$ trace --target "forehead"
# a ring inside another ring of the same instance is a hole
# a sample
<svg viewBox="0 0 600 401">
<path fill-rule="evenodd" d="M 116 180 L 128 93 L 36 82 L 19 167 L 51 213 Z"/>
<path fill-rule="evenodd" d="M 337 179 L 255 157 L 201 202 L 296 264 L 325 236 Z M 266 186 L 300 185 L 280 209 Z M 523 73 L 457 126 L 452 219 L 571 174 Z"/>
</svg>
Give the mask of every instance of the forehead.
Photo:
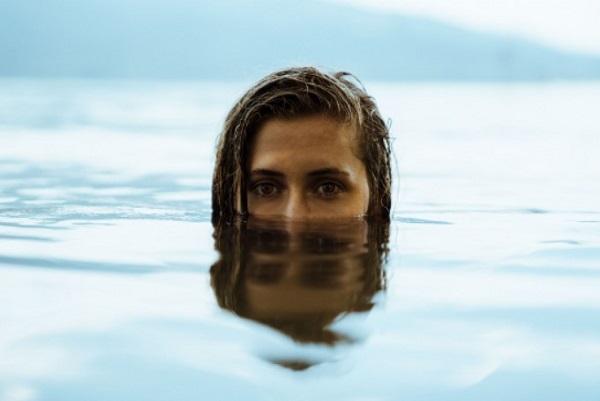
<svg viewBox="0 0 600 401">
<path fill-rule="evenodd" d="M 357 130 L 354 124 L 341 122 L 330 117 L 318 115 L 293 119 L 272 118 L 266 121 L 257 131 L 250 143 L 250 156 L 258 156 L 273 152 L 278 153 L 290 152 L 295 153 L 317 152 L 326 149 L 340 151 L 347 151 L 357 155 Z"/>
</svg>

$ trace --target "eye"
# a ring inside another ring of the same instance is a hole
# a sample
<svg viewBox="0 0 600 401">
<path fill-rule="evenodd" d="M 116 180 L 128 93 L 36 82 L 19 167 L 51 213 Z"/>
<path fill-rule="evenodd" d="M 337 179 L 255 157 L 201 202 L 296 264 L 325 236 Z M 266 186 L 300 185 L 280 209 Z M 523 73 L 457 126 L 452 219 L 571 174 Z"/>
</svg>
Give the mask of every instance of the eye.
<svg viewBox="0 0 600 401">
<path fill-rule="evenodd" d="M 277 192 L 277 188 L 273 183 L 265 182 L 260 182 L 252 186 L 251 190 L 254 194 L 265 197 L 271 196 Z"/>
<path fill-rule="evenodd" d="M 342 188 L 339 184 L 332 182 L 326 182 L 324 183 L 323 183 L 318 186 L 316 191 L 318 195 L 325 197 L 332 197 L 339 194 L 341 191 L 342 193 Z"/>
</svg>

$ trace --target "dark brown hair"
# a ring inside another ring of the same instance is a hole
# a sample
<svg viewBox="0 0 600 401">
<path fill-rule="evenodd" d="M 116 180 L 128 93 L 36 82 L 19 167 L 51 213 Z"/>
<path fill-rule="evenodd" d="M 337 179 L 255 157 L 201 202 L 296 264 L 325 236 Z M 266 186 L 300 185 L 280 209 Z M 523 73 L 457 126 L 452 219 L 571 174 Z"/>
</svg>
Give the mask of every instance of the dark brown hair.
<svg viewBox="0 0 600 401">
<path fill-rule="evenodd" d="M 389 219 L 391 204 L 391 174 L 389 130 L 381 116 L 373 98 L 369 96 L 359 82 L 352 74 L 341 72 L 330 74 L 313 67 L 303 67 L 282 70 L 268 75 L 245 93 L 228 114 L 217 147 L 216 163 L 213 177 L 212 192 L 212 212 L 213 222 L 223 219 L 229 220 L 238 214 L 245 215 L 247 211 L 245 181 L 249 144 L 255 134 L 266 121 L 273 118 L 292 119 L 320 115 L 327 116 L 341 123 L 356 125 L 358 132 L 358 155 L 364 163 L 367 173 L 370 196 L 368 208 L 368 215 Z M 241 209 L 236 212 L 236 194 L 240 191 Z"/>
</svg>

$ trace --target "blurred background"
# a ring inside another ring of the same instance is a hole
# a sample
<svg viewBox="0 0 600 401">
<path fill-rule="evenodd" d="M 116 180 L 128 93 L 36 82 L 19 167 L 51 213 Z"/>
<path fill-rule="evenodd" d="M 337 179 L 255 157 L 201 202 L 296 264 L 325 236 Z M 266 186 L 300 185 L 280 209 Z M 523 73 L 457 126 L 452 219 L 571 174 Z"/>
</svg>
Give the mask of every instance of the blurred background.
<svg viewBox="0 0 600 401">
<path fill-rule="evenodd" d="M 573 79 L 598 79 L 600 75 L 600 2 L 596 0 L 516 0 L 494 1 L 463 0 L 449 2 L 441 0 L 311 0 L 293 1 L 259 0 L 248 1 L 234 0 L 210 1 L 194 0 L 84 0 L 4 0 L 0 17 L 0 75 L 7 77 L 49 77 L 235 80 L 253 80 L 276 68 L 293 65 L 312 64 L 351 71 L 363 79 L 414 81 L 467 80 L 507 81 Z"/>
</svg>

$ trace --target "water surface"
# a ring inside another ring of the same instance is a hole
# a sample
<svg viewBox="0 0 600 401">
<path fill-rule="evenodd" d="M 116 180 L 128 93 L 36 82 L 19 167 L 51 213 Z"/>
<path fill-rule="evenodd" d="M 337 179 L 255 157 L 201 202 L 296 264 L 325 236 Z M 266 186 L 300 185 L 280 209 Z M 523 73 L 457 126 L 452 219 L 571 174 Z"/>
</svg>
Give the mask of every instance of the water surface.
<svg viewBox="0 0 600 401">
<path fill-rule="evenodd" d="M 198 399 L 455 400 L 593 400 L 600 396 L 600 113 L 599 83 L 398 85 L 386 83 L 367 85 L 379 101 L 383 114 L 391 117 L 398 169 L 394 194 L 394 216 L 384 240 L 365 222 L 347 228 L 247 226 L 223 234 L 226 241 L 216 246 L 210 219 L 210 182 L 215 138 L 224 115 L 245 85 L 212 83 L 1 80 L 0 85 L 0 395 L 0 400 L 131 400 Z M 227 267 L 242 275 L 223 274 L 222 297 L 215 280 Z M 223 260 L 223 249 L 231 249 L 232 260 Z"/>
</svg>

